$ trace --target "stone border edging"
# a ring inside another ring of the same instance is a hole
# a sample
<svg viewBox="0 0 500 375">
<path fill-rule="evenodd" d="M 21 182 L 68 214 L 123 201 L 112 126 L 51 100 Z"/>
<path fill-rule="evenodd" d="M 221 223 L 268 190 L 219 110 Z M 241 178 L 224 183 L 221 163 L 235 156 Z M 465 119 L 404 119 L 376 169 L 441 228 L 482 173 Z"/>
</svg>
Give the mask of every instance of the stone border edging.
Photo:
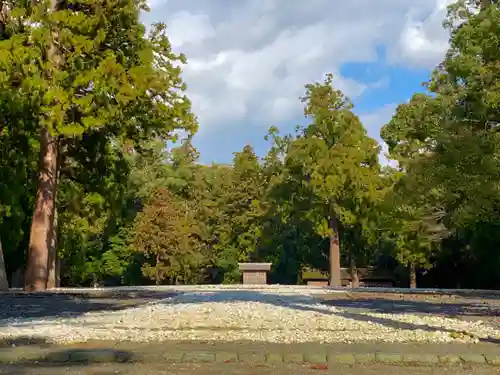
<svg viewBox="0 0 500 375">
<path fill-rule="evenodd" d="M 459 355 L 405 354 L 378 352 L 364 353 L 322 353 L 300 352 L 290 353 L 268 352 L 264 353 L 221 351 L 205 351 L 153 352 L 143 351 L 133 352 L 114 349 L 78 349 L 56 350 L 48 348 L 34 347 L 0 348 L 0 364 L 51 363 L 55 364 L 68 363 L 80 364 L 89 363 L 127 363 L 138 362 L 157 363 L 182 362 L 186 363 L 195 362 L 213 363 L 230 362 L 265 363 L 345 364 L 349 365 L 375 363 L 398 365 L 459 365 L 463 364 L 500 366 L 500 355 L 465 354 Z"/>
<path fill-rule="evenodd" d="M 201 285 L 173 285 L 151 286 L 130 286 L 108 287 L 84 288 L 72 288 L 68 287 L 56 288 L 44 291 L 30 293 L 24 291 L 20 288 L 13 288 L 4 291 L 0 291 L 0 295 L 30 295 L 73 294 L 89 294 L 110 293 L 119 294 L 147 292 L 172 292 L 176 293 L 195 292 L 230 291 L 238 290 L 269 291 L 273 291 L 277 289 L 284 291 L 299 292 L 303 291 L 312 292 L 316 294 L 341 293 L 381 293 L 410 295 L 417 294 L 454 295 L 473 296 L 475 295 L 500 297 L 500 290 L 460 289 L 417 288 L 417 289 L 406 288 L 362 287 L 358 288 L 300 285 L 290 285 L 270 284 L 266 285 L 222 284 L 203 284 Z"/>
</svg>

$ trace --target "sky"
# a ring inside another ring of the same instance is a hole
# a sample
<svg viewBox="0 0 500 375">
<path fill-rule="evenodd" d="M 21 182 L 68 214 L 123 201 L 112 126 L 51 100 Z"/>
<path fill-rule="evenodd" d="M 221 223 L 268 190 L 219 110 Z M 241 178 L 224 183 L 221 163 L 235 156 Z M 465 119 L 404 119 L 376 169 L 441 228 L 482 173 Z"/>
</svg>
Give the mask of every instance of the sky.
<svg viewBox="0 0 500 375">
<path fill-rule="evenodd" d="M 334 73 L 334 86 L 344 92 L 354 103 L 356 112 L 361 119 L 370 136 L 381 142 L 379 134 L 381 126 L 389 121 L 397 105 L 410 99 L 413 93 L 424 90 L 422 83 L 427 80 L 431 71 L 442 59 L 447 48 L 448 34 L 442 26 L 449 0 L 157 0 L 150 0 L 151 12 L 143 16 L 144 23 L 165 22 L 174 51 L 186 53 L 189 63 L 183 67 L 183 77 L 188 86 L 187 92 L 199 122 L 199 130 L 193 141 L 204 163 L 228 163 L 233 159 L 233 152 L 239 151 L 247 144 L 251 144 L 259 156 L 266 154 L 269 144 L 263 139 L 270 126 L 277 126 L 282 134 L 292 133 L 297 124 L 304 124 L 303 107 L 300 101 L 306 84 L 323 81 L 326 73 Z"/>
</svg>

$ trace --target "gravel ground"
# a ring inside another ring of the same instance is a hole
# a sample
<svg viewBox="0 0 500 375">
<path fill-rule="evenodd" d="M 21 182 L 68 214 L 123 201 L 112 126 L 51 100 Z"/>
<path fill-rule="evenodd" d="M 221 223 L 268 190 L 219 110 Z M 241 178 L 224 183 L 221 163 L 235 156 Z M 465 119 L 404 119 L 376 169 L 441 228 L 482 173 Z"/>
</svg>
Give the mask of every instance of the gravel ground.
<svg viewBox="0 0 500 375">
<path fill-rule="evenodd" d="M 271 288 L 256 289 L 248 288 L 196 288 L 179 290 L 170 297 L 135 307 L 122 307 L 113 311 L 106 310 L 85 312 L 78 316 L 53 316 L 11 317 L 0 320 L 0 339 L 10 339 L 18 337 L 42 338 L 51 343 L 84 342 L 90 340 L 116 340 L 142 342 L 150 342 L 176 340 L 209 340 L 231 341 L 248 340 L 278 343 L 383 341 L 388 342 L 431 342 L 435 343 L 458 342 L 474 343 L 483 340 L 500 340 L 500 330 L 478 319 L 468 320 L 454 318 L 437 314 L 423 314 L 370 310 L 359 310 L 324 303 L 326 290 L 315 288 L 295 288 L 275 286 Z"/>
<path fill-rule="evenodd" d="M 496 329 L 500 329 L 500 296 L 483 292 L 469 293 L 465 295 L 454 294 L 428 293 L 418 294 L 414 293 L 370 292 L 356 292 L 341 294 L 329 294 L 319 297 L 325 304 L 338 307 L 351 312 L 375 312 L 397 314 L 431 315 L 469 321 L 480 321 Z"/>
</svg>

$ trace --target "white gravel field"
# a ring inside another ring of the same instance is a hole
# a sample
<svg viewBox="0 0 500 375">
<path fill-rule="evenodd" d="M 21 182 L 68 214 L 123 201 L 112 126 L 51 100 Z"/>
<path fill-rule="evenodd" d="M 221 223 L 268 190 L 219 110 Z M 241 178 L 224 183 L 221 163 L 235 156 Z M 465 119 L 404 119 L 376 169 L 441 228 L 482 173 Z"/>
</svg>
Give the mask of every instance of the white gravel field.
<svg viewBox="0 0 500 375">
<path fill-rule="evenodd" d="M 361 313 L 324 305 L 315 300 L 314 295 L 326 292 L 316 288 L 294 288 L 277 286 L 272 288 L 257 289 L 247 288 L 179 290 L 179 295 L 142 306 L 113 312 L 106 311 L 94 312 L 74 317 L 38 318 L 34 319 L 12 318 L 2 322 L 0 329 L 0 340 L 15 337 L 40 337 L 55 343 L 84 342 L 90 340 L 116 340 L 142 342 L 177 340 L 209 340 L 232 341 L 249 340 L 279 343 L 318 342 L 351 342 L 370 341 L 399 342 L 466 342 L 470 343 L 489 338 L 500 339 L 500 331 L 480 321 L 467 321 L 429 315 Z"/>
</svg>

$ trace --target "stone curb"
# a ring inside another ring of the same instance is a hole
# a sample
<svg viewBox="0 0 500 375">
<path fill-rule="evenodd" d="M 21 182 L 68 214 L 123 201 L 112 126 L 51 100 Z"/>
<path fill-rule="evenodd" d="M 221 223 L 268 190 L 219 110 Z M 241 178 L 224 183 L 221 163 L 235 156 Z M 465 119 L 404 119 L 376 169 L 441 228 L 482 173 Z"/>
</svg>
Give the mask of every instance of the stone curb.
<svg viewBox="0 0 500 375">
<path fill-rule="evenodd" d="M 141 362 L 154 363 L 177 362 L 203 362 L 207 363 L 220 362 L 279 363 L 343 364 L 349 365 L 373 363 L 382 363 L 386 364 L 435 366 L 440 365 L 458 365 L 462 364 L 500 366 L 500 353 L 496 355 L 469 354 L 455 355 L 413 354 L 384 353 L 380 352 L 364 353 L 334 353 L 308 352 L 304 353 L 296 352 L 284 353 L 274 352 L 260 353 L 248 352 L 206 351 L 153 352 L 141 351 L 136 352 L 122 351 L 115 349 L 65 349 L 56 351 L 50 348 L 18 347 L 16 348 L 0 348 L 0 364 L 41 363 L 114 363 Z"/>
</svg>

